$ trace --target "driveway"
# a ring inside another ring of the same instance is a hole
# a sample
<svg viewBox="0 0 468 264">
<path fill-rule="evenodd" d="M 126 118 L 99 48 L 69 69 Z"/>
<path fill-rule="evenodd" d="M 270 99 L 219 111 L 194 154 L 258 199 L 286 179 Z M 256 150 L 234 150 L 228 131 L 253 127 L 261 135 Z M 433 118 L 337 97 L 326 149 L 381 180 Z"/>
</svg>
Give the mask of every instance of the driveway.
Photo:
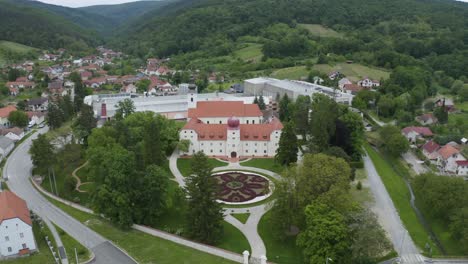
<svg viewBox="0 0 468 264">
<path fill-rule="evenodd" d="M 418 174 L 422 174 L 428 172 L 428 170 L 425 166 L 423 162 L 417 158 L 415 154 L 410 151 L 408 151 L 402 155 L 403 159 L 409 164 L 411 164 L 412 169 Z"/>
<path fill-rule="evenodd" d="M 93 251 L 96 257 L 94 263 L 98 263 L 109 264 L 113 263 L 122 264 L 132 264 L 136 263 L 133 259 L 112 244 L 104 238 L 87 227 L 52 204 L 39 193 L 32 185 L 30 178 L 33 166 L 28 151 L 32 143 L 33 139 L 37 138 L 39 133 L 46 133 L 47 127 L 41 130 L 27 139 L 20 145 L 15 150 L 8 159 L 3 170 L 3 177 L 8 179 L 8 187 L 19 196 L 27 202 L 29 208 L 41 217 L 46 218 L 58 226 L 82 244 Z"/>
</svg>

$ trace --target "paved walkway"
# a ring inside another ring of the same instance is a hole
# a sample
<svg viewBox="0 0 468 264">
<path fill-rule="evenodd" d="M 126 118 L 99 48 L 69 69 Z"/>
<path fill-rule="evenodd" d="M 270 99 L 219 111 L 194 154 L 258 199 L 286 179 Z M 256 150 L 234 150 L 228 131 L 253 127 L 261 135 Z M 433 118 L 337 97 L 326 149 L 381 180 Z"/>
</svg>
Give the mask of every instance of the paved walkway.
<svg viewBox="0 0 468 264">
<path fill-rule="evenodd" d="M 64 247 L 63 243 L 55 227 L 49 219 L 45 218 L 42 218 L 43 221 L 47 226 L 51 232 L 53 236 L 56 243 L 57 249 L 61 263 L 63 264 L 67 264 L 69 263 L 68 260 Z"/>
<path fill-rule="evenodd" d="M 251 253 L 251 257 L 259 259 L 262 255 L 266 257 L 266 248 L 262 239 L 258 233 L 258 224 L 262 216 L 271 208 L 271 204 L 263 204 L 261 205 L 249 207 L 248 205 L 242 208 L 226 208 L 224 219 L 242 232 L 249 242 L 252 251 Z M 243 166 L 236 162 L 234 163 L 229 163 L 227 166 L 217 167 L 212 170 L 215 172 L 229 170 L 245 170 L 259 173 L 267 175 L 275 179 L 280 180 L 281 176 L 273 172 L 263 169 L 253 167 Z M 180 187 L 185 187 L 185 179 L 178 169 L 177 166 L 177 160 L 179 157 L 178 151 L 176 148 L 169 159 L 169 167 Z M 231 215 L 233 213 L 247 213 L 251 213 L 245 224 L 241 222 Z"/>
</svg>

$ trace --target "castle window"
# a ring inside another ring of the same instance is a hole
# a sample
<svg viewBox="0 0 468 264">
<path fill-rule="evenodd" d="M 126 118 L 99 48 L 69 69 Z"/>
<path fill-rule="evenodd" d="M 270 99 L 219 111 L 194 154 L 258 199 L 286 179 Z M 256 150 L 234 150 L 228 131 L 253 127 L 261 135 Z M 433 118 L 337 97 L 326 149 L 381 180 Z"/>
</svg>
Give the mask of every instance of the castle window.
<svg viewBox="0 0 468 264">
<path fill-rule="evenodd" d="M 213 153 L 213 150 L 211 148 L 210 153 Z"/>
<path fill-rule="evenodd" d="M 219 121 L 219 124 L 222 124 L 222 121 Z"/>
<path fill-rule="evenodd" d="M 207 124 L 209 124 L 209 121 L 207 121 Z"/>
<path fill-rule="evenodd" d="M 192 103 L 194 100 L 192 96 L 191 101 Z"/>
<path fill-rule="evenodd" d="M 247 120 L 246 123 L 249 124 L 249 120 Z"/>
<path fill-rule="evenodd" d="M 255 120 L 252 120 L 252 124 L 255 124 Z"/>
<path fill-rule="evenodd" d="M 265 151 L 264 149 L 264 153 L 267 153 L 266 149 Z"/>
</svg>

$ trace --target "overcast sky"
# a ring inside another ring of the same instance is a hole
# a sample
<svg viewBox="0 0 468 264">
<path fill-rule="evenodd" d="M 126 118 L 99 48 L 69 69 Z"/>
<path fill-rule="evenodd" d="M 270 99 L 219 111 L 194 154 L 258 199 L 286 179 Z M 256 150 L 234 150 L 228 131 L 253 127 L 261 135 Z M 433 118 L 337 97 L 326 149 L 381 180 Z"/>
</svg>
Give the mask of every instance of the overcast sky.
<svg viewBox="0 0 468 264">
<path fill-rule="evenodd" d="M 95 5 L 116 4 L 124 3 L 129 2 L 134 2 L 137 0 L 38 0 L 45 3 L 47 3 L 57 5 L 72 7 L 79 7 Z"/>
</svg>

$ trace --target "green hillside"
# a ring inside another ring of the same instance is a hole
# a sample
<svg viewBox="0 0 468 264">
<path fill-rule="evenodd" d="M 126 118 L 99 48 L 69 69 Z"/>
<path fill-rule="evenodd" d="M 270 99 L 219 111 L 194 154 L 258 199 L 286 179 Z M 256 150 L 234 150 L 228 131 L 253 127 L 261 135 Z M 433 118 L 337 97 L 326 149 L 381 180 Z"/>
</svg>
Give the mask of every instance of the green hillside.
<svg viewBox="0 0 468 264">
<path fill-rule="evenodd" d="M 37 49 L 31 47 L 16 43 L 7 41 L 0 41 L 0 67 L 4 66 L 7 62 L 10 62 L 19 60 L 25 58 L 35 58 L 37 55 Z"/>
<path fill-rule="evenodd" d="M 147 13 L 161 8 L 174 1 L 172 0 L 157 0 L 153 1 L 140 1 L 121 4 L 111 5 L 101 5 L 91 6 L 79 8 L 81 10 L 86 12 L 90 14 L 94 14 L 99 16 L 104 17 L 114 22 L 119 25 L 132 20 L 141 16 Z"/>
<path fill-rule="evenodd" d="M 46 49 L 66 47 L 68 49 L 77 51 L 89 49 L 89 47 L 97 44 L 98 37 L 91 31 L 83 28 L 64 18 L 49 11 L 25 5 L 7 0 L 0 0 L 0 39 L 15 42 L 34 47 Z"/>
</svg>

